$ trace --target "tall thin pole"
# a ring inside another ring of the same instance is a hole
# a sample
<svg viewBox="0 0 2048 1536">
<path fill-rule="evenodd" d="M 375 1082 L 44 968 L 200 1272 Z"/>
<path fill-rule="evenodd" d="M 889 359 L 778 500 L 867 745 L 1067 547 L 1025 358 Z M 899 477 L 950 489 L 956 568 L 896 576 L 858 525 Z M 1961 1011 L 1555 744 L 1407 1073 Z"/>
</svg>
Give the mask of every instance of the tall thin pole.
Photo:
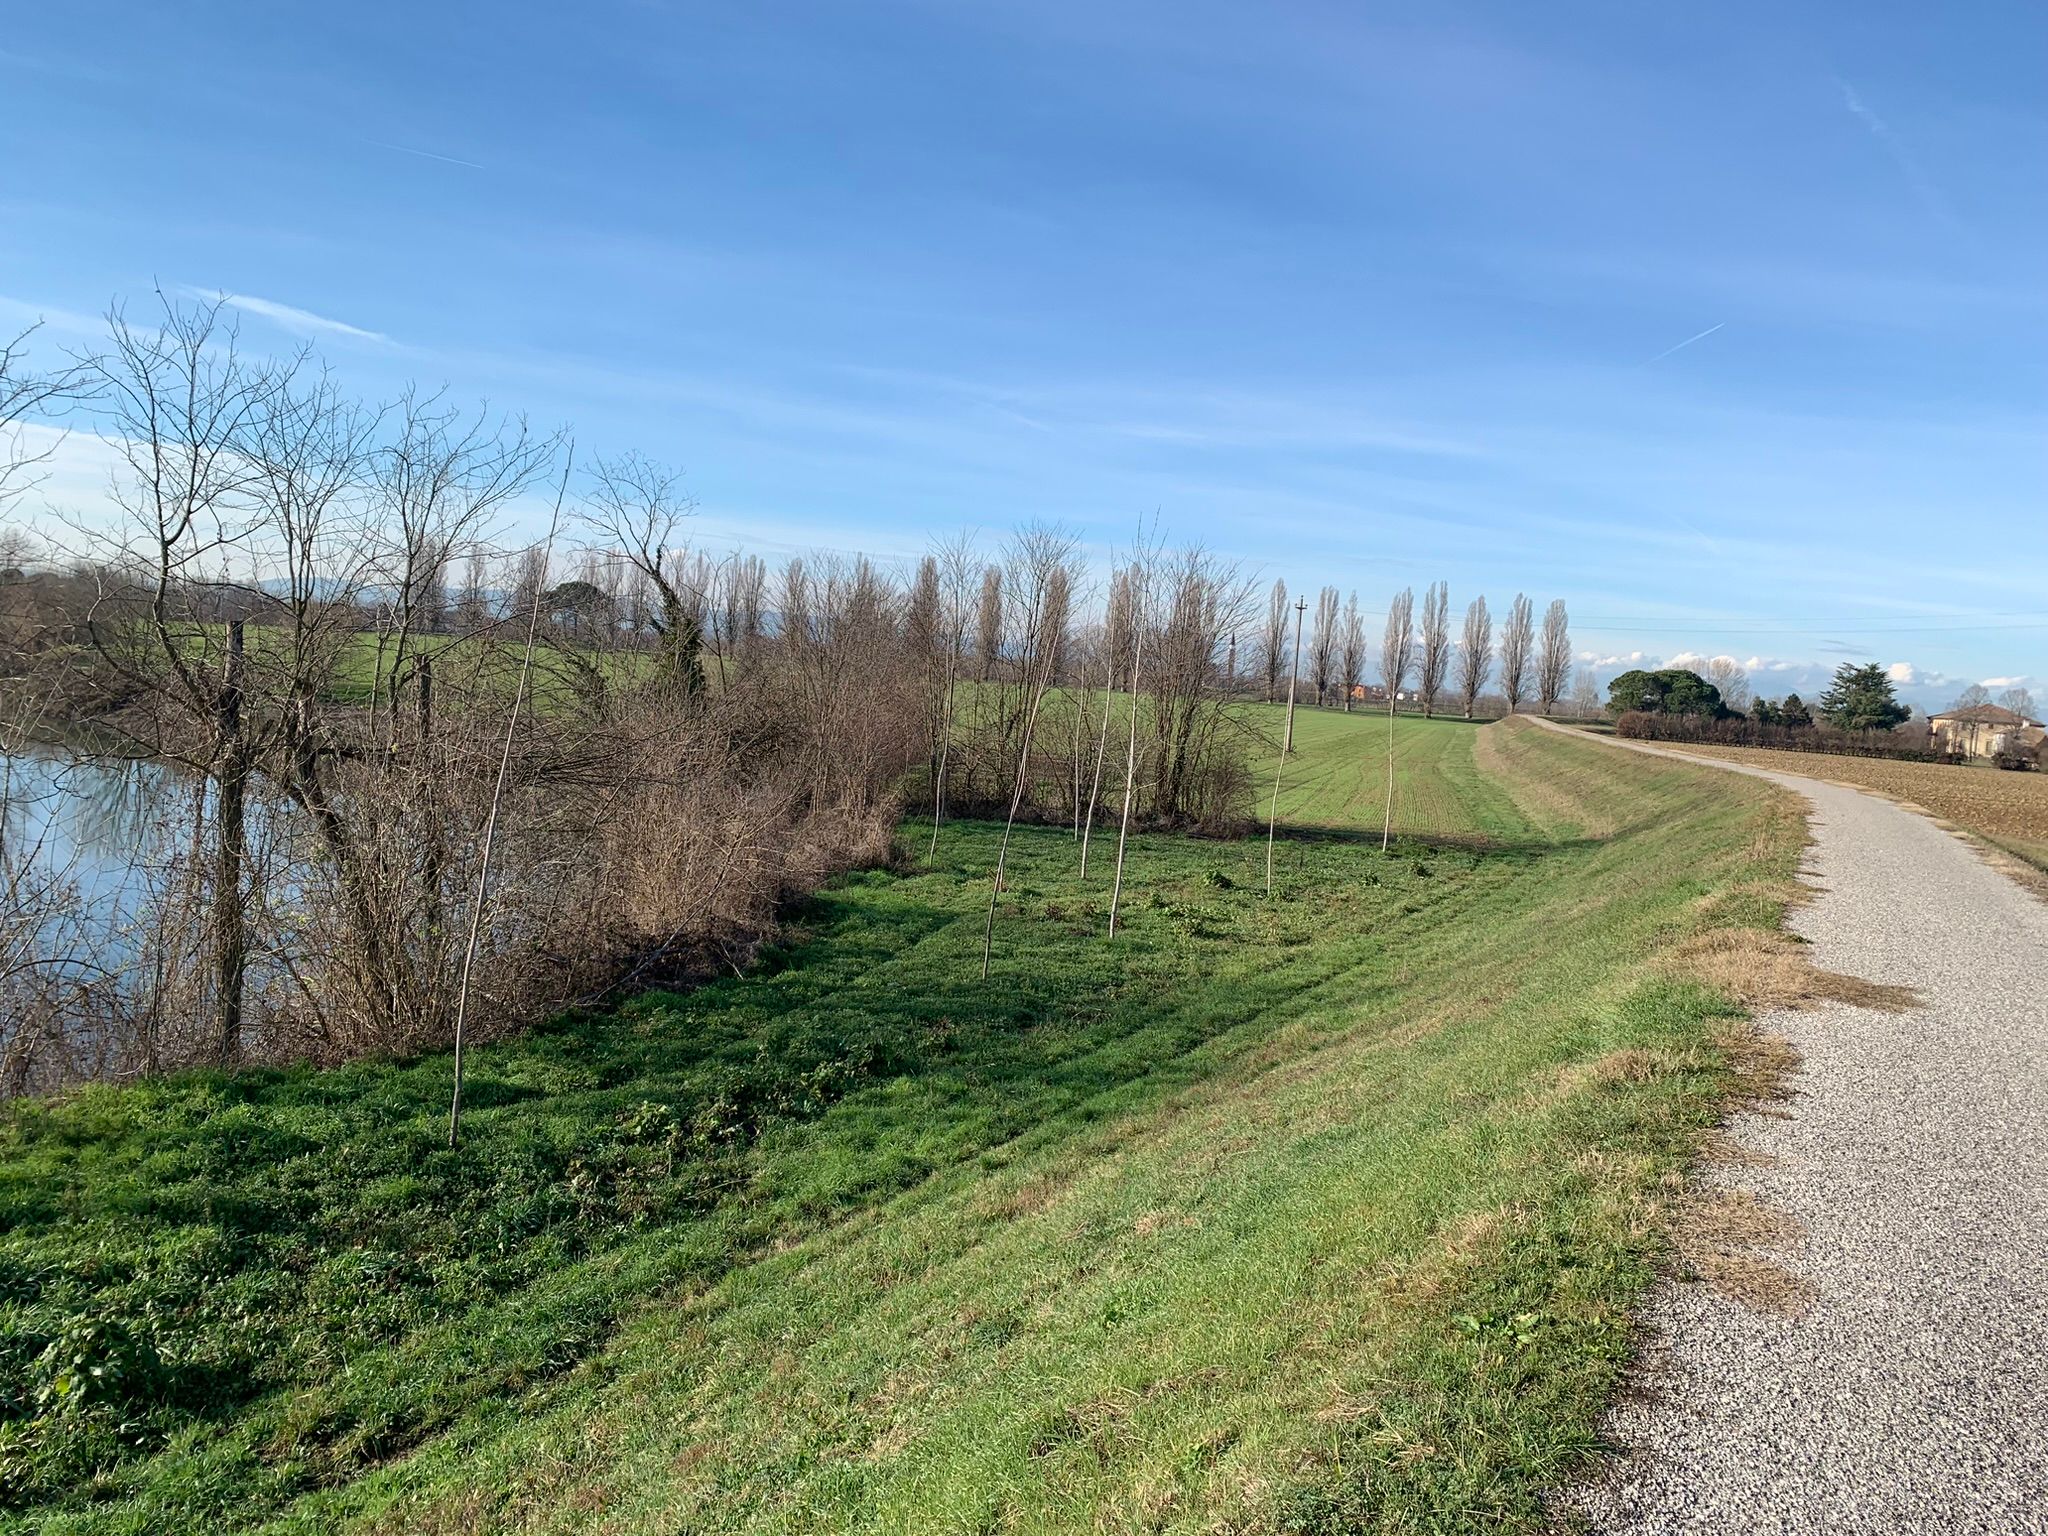
<svg viewBox="0 0 2048 1536">
<path fill-rule="evenodd" d="M 1269 832 L 1266 865 L 1266 895 L 1271 897 L 1273 885 L 1274 843 L 1277 814 L 1277 799 L 1286 760 L 1291 751 L 1294 725 L 1299 650 L 1303 617 L 1307 605 L 1304 599 L 1298 599 L 1296 604 L 1297 622 L 1293 650 L 1290 656 L 1289 688 L 1283 745 L 1276 771 L 1275 781 L 1269 813 Z"/>
<path fill-rule="evenodd" d="M 1394 735 L 1396 704 L 1399 689 L 1399 679 L 1389 690 L 1388 708 L 1387 779 L 1386 803 L 1384 809 L 1382 853 L 1386 852 L 1390 844 L 1392 808 L 1395 790 L 1395 740 Z"/>
<path fill-rule="evenodd" d="M 536 582 L 519 676 L 484 832 L 477 882 L 459 982 L 453 1046 L 453 1082 L 447 1143 L 452 1150 L 457 1145 L 462 1104 L 466 1018 L 473 966 L 488 888 L 496 828 L 518 724 L 531 674 L 545 579 L 544 571 Z M 573 445 L 567 453 L 544 550 L 551 555 L 573 459 Z"/>
<path fill-rule="evenodd" d="M 1144 613 L 1145 593 L 1141 587 L 1133 603 L 1134 648 L 1130 683 L 1131 693 L 1129 737 L 1126 779 L 1113 882 L 1112 898 L 1108 916 L 1108 936 L 1114 938 L 1124 871 L 1125 857 L 1134 791 L 1139 703 L 1138 689 L 1146 625 Z"/>
</svg>

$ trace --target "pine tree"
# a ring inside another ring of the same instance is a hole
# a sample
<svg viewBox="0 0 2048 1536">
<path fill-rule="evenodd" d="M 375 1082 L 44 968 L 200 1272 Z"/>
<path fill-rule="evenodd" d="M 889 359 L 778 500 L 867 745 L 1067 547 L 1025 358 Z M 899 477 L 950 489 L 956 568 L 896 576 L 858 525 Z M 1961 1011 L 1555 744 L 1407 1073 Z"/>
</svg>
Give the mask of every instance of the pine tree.
<svg viewBox="0 0 2048 1536">
<path fill-rule="evenodd" d="M 1911 711 L 1897 700 L 1891 680 L 1881 666 L 1875 663 L 1860 665 L 1845 663 L 1836 672 L 1831 685 L 1818 702 L 1819 713 L 1838 729 L 1855 731 L 1888 730 L 1905 721 Z"/>
</svg>

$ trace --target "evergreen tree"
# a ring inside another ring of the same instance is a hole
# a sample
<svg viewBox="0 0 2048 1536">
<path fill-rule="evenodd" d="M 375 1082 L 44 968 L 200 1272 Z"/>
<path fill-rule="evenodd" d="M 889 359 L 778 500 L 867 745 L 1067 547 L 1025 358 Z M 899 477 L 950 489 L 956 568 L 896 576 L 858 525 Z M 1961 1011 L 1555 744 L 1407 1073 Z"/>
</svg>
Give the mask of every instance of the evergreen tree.
<svg viewBox="0 0 2048 1536">
<path fill-rule="evenodd" d="M 1911 711 L 1897 699 L 1890 679 L 1883 668 L 1875 663 L 1860 665 L 1845 663 L 1836 672 L 1831 685 L 1818 702 L 1819 712 L 1829 723 L 1840 729 L 1856 731 L 1889 730 L 1906 720 Z"/>
<path fill-rule="evenodd" d="M 1608 710 L 1616 715 L 1633 711 L 1704 716 L 1718 719 L 1728 714 L 1717 687 L 1686 669 L 1634 670 L 1620 674 L 1609 684 Z"/>
<path fill-rule="evenodd" d="M 1788 693 L 1784 700 L 1774 708 L 1775 723 L 1792 728 L 1807 728 L 1813 725 L 1812 713 L 1804 701 L 1795 693 Z"/>
</svg>

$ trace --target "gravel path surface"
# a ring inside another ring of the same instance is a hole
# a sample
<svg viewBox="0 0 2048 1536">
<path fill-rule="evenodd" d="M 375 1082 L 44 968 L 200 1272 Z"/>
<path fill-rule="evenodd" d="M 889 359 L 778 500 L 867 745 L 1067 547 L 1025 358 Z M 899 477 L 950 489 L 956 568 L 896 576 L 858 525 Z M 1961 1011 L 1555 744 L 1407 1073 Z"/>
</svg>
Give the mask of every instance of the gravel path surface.
<svg viewBox="0 0 2048 1536">
<path fill-rule="evenodd" d="M 1739 1119 L 1731 1132 L 1758 1162 L 1719 1169 L 1712 1182 L 1755 1195 L 1805 1230 L 1766 1254 L 1812 1286 L 1813 1298 L 1800 1316 L 1751 1308 L 1697 1282 L 1664 1285 L 1648 1311 L 1656 1341 L 1633 1390 L 1606 1426 L 1626 1454 L 1581 1501 L 1596 1531 L 1620 1533 L 2048 1533 L 2048 909 L 1928 820 L 1873 796 L 1793 775 L 1715 764 L 1774 780 L 1813 802 L 1808 874 L 1824 893 L 1791 919 L 1823 968 L 1918 989 L 1922 1006 L 1901 1014 L 1834 1005 L 1759 1019 L 1803 1055 L 1790 1105 Z"/>
</svg>

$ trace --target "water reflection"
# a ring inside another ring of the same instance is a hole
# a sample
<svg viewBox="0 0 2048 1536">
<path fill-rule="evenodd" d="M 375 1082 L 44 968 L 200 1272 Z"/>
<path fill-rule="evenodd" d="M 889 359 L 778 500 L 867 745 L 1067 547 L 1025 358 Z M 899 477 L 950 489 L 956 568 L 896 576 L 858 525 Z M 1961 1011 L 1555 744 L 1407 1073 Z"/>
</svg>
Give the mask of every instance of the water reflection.
<svg viewBox="0 0 2048 1536">
<path fill-rule="evenodd" d="M 194 811 L 194 782 L 161 765 L 118 759 L 82 759 L 54 750 L 0 753 L 0 866 L 19 868 L 31 862 L 67 880 L 89 912 L 82 914 L 119 926 L 141 886 L 141 871 L 163 857 L 170 823 L 179 815 L 189 824 Z"/>
</svg>

